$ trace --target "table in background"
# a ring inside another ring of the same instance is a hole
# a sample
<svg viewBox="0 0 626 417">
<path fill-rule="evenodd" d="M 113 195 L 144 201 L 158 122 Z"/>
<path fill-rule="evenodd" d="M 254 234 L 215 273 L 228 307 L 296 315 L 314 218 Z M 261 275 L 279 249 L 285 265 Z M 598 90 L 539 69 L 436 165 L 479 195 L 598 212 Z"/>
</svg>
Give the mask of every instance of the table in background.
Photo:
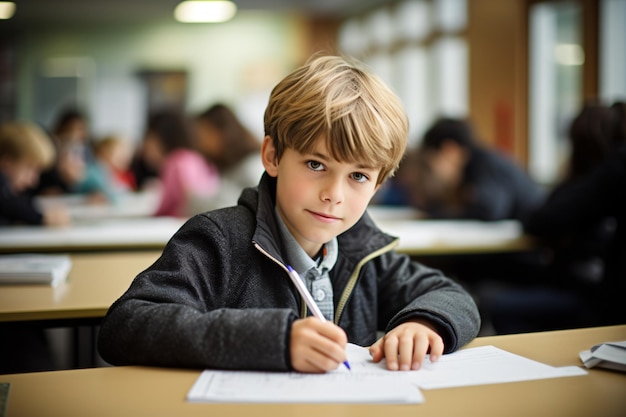
<svg viewBox="0 0 626 417">
<path fill-rule="evenodd" d="M 531 250 L 537 247 L 534 239 L 524 233 L 521 223 L 515 220 L 491 221 L 465 220 L 437 220 L 421 218 L 421 213 L 411 208 L 402 207 L 370 206 L 367 211 L 380 229 L 391 235 L 399 237 L 400 241 L 396 251 L 412 255 L 445 255 L 486 254 L 494 254 L 520 252 Z"/>
<path fill-rule="evenodd" d="M 117 218 L 126 218 L 149 217 L 153 215 L 157 210 L 160 198 L 160 191 L 155 189 L 150 191 L 132 192 L 118 194 L 115 201 L 92 201 L 90 197 L 85 195 L 71 194 L 56 196 L 39 196 L 35 197 L 34 201 L 41 211 L 51 208 L 62 207 L 69 213 L 71 219 L 75 221 L 90 220 L 97 220 Z"/>
<path fill-rule="evenodd" d="M 170 238 L 184 224 L 184 219 L 165 217 L 138 217 L 108 216 L 102 213 L 102 219 L 97 214 L 100 209 L 94 207 L 93 212 L 75 220 L 69 227 L 49 228 L 34 226 L 0 227 L 0 253 L 35 252 L 67 252 L 132 249 L 162 249 Z M 520 223 L 516 221 L 487 222 L 466 220 L 428 220 L 418 219 L 415 211 L 411 209 L 371 207 L 368 211 L 376 223 L 384 231 L 401 239 L 396 251 L 412 255 L 448 255 L 508 253 L 530 250 L 534 248 L 534 241 L 523 233 Z M 132 209 L 118 209 L 124 212 Z"/>
<path fill-rule="evenodd" d="M 0 252 L 9 253 L 32 252 L 73 252 L 96 251 L 137 250 L 162 249 L 173 235 L 184 223 L 184 219 L 168 217 L 141 217 L 137 218 L 117 218 L 97 220 L 78 221 L 66 227 L 16 226 L 0 227 Z"/>
<path fill-rule="evenodd" d="M 44 415 L 49 417 L 60 416 L 169 416 L 280 416 L 297 415 L 302 417 L 339 416 L 377 417 L 384 416 L 466 416 L 573 416 L 623 416 L 626 409 L 626 374 L 600 369 L 590 369 L 588 375 L 582 376 L 423 391 L 426 402 L 418 405 L 244 404 L 199 404 L 185 402 L 185 396 L 201 372 L 197 370 L 182 370 L 140 367 L 117 367 L 11 375 L 0 375 L 0 382 L 11 382 L 7 417 Z M 598 343 L 613 340 L 626 340 L 626 325 L 608 327 L 478 338 L 467 347 L 493 345 L 514 353 L 555 366 L 582 365 L 577 353 Z"/>
<path fill-rule="evenodd" d="M 520 222 L 512 220 L 487 222 L 466 220 L 381 220 L 376 222 L 380 229 L 389 234 L 400 238 L 396 251 L 413 256 L 422 255 L 455 255 L 478 254 L 497 254 L 529 251 L 537 247 L 534 239 L 524 234 Z"/>
<path fill-rule="evenodd" d="M 113 302 L 125 292 L 136 275 L 149 266 L 159 257 L 160 251 L 141 251 L 137 252 L 127 252 L 71 254 L 72 266 L 67 281 L 55 287 L 44 285 L 0 285 L 0 322 L 67 320 L 101 319 Z"/>
<path fill-rule="evenodd" d="M 45 329 L 65 327 L 72 329 L 72 346 L 71 355 L 72 367 L 94 366 L 97 362 L 96 343 L 97 327 L 111 305 L 126 291 L 137 274 L 152 264 L 160 256 L 161 251 L 142 251 L 138 252 L 71 254 L 72 267 L 67 280 L 55 287 L 47 285 L 0 285 L 0 326 L 36 327 Z M 2 340 L 0 343 L 11 343 L 11 340 Z"/>
</svg>

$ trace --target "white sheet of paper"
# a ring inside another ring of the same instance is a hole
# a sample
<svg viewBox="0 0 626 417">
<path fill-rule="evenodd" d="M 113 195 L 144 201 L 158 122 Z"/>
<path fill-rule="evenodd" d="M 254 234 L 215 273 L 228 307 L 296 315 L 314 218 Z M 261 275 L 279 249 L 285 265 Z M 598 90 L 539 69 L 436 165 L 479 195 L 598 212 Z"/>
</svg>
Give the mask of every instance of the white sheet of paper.
<svg viewBox="0 0 626 417">
<path fill-rule="evenodd" d="M 423 396 L 417 387 L 402 378 L 396 378 L 388 374 L 372 374 L 366 375 L 347 372 L 334 372 L 323 374 L 284 373 L 204 370 L 187 395 L 188 402 L 207 402 L 300 403 L 423 403 Z"/>
<path fill-rule="evenodd" d="M 584 369 L 575 366 L 563 367 L 553 367 L 503 350 L 492 346 L 486 346 L 459 351 L 453 354 L 442 356 L 439 361 L 433 364 L 429 362 L 422 368 L 421 372 L 417 372 L 412 380 L 424 389 L 429 389 L 488 384 L 513 382 L 562 377 L 586 375 L 588 373 Z"/>
<path fill-rule="evenodd" d="M 384 363 L 375 364 L 371 361 L 367 349 L 349 344 L 347 353 L 354 373 L 394 373 L 404 376 L 409 381 L 424 389 L 430 389 L 500 383 L 583 375 L 588 373 L 580 367 L 553 367 L 506 351 L 493 346 L 486 346 L 461 350 L 451 354 L 444 355 L 434 364 L 427 359 L 419 371 L 387 371 Z"/>
</svg>

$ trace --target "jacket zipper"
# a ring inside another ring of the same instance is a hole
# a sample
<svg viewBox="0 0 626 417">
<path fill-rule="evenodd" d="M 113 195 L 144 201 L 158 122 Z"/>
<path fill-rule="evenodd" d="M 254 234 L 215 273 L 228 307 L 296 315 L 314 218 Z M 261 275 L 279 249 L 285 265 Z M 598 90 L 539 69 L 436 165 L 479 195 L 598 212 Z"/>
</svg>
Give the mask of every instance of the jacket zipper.
<svg viewBox="0 0 626 417">
<path fill-rule="evenodd" d="M 351 275 L 347 284 L 343 291 L 338 304 L 334 319 L 334 323 L 338 325 L 345 306 L 357 282 L 360 271 L 365 264 L 372 259 L 392 250 L 394 248 L 399 244 L 399 238 L 389 244 L 371 253 L 360 261 Z M 262 253 L 281 267 L 287 273 L 289 273 L 285 265 L 262 248 L 258 243 L 254 242 L 254 246 Z M 301 306 L 300 317 L 304 318 L 307 314 L 307 307 L 304 299 L 301 296 Z"/>
<path fill-rule="evenodd" d="M 389 244 L 371 253 L 360 261 L 351 275 L 349 280 L 339 300 L 334 319 L 335 324 L 338 324 L 346 304 L 357 282 L 360 271 L 365 264 L 372 259 L 392 250 L 394 248 L 399 244 L 399 238 Z"/>
<path fill-rule="evenodd" d="M 280 261 L 271 255 L 266 251 L 256 242 L 254 242 L 254 246 L 263 254 L 278 265 L 288 274 L 289 274 L 289 272 L 285 265 Z M 300 317 L 304 318 L 307 314 L 307 308 L 305 300 L 304 300 L 301 295 L 301 302 Z"/>
</svg>

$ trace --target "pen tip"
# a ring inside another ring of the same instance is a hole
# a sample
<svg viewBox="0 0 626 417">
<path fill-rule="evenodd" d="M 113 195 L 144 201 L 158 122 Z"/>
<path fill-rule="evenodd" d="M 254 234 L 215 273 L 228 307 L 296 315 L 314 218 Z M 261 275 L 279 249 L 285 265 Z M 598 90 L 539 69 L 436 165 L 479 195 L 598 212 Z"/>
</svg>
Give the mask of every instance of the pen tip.
<svg viewBox="0 0 626 417">
<path fill-rule="evenodd" d="M 293 268 L 289 265 L 286 265 L 287 268 L 289 272 L 293 272 Z"/>
</svg>

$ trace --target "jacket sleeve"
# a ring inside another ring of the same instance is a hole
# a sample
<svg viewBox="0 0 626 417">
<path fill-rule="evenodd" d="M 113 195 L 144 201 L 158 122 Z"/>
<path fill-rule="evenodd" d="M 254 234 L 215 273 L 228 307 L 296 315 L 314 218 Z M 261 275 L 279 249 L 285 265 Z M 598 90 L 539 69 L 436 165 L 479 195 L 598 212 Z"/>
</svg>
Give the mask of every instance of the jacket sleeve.
<svg viewBox="0 0 626 417">
<path fill-rule="evenodd" d="M 228 263 L 233 249 L 221 233 L 218 226 L 198 215 L 186 223 L 173 237 L 165 248 L 161 257 L 151 266 L 137 276 L 125 294 L 111 306 L 101 326 L 98 343 L 99 352 L 106 361 L 118 365 L 144 365 L 201 368 L 283 370 L 289 370 L 289 332 L 296 315 L 289 308 L 234 308 L 225 300 L 235 298 L 234 287 L 230 284 Z"/>
<path fill-rule="evenodd" d="M 386 332 L 404 322 L 416 319 L 425 320 L 434 326 L 444 341 L 444 353 L 451 353 L 469 342 L 478 335 L 481 323 L 478 309 L 472 297 L 463 287 L 437 270 L 432 269 L 412 260 L 406 255 L 391 252 L 382 256 L 377 262 L 379 281 L 380 323 L 387 323 Z"/>
</svg>

